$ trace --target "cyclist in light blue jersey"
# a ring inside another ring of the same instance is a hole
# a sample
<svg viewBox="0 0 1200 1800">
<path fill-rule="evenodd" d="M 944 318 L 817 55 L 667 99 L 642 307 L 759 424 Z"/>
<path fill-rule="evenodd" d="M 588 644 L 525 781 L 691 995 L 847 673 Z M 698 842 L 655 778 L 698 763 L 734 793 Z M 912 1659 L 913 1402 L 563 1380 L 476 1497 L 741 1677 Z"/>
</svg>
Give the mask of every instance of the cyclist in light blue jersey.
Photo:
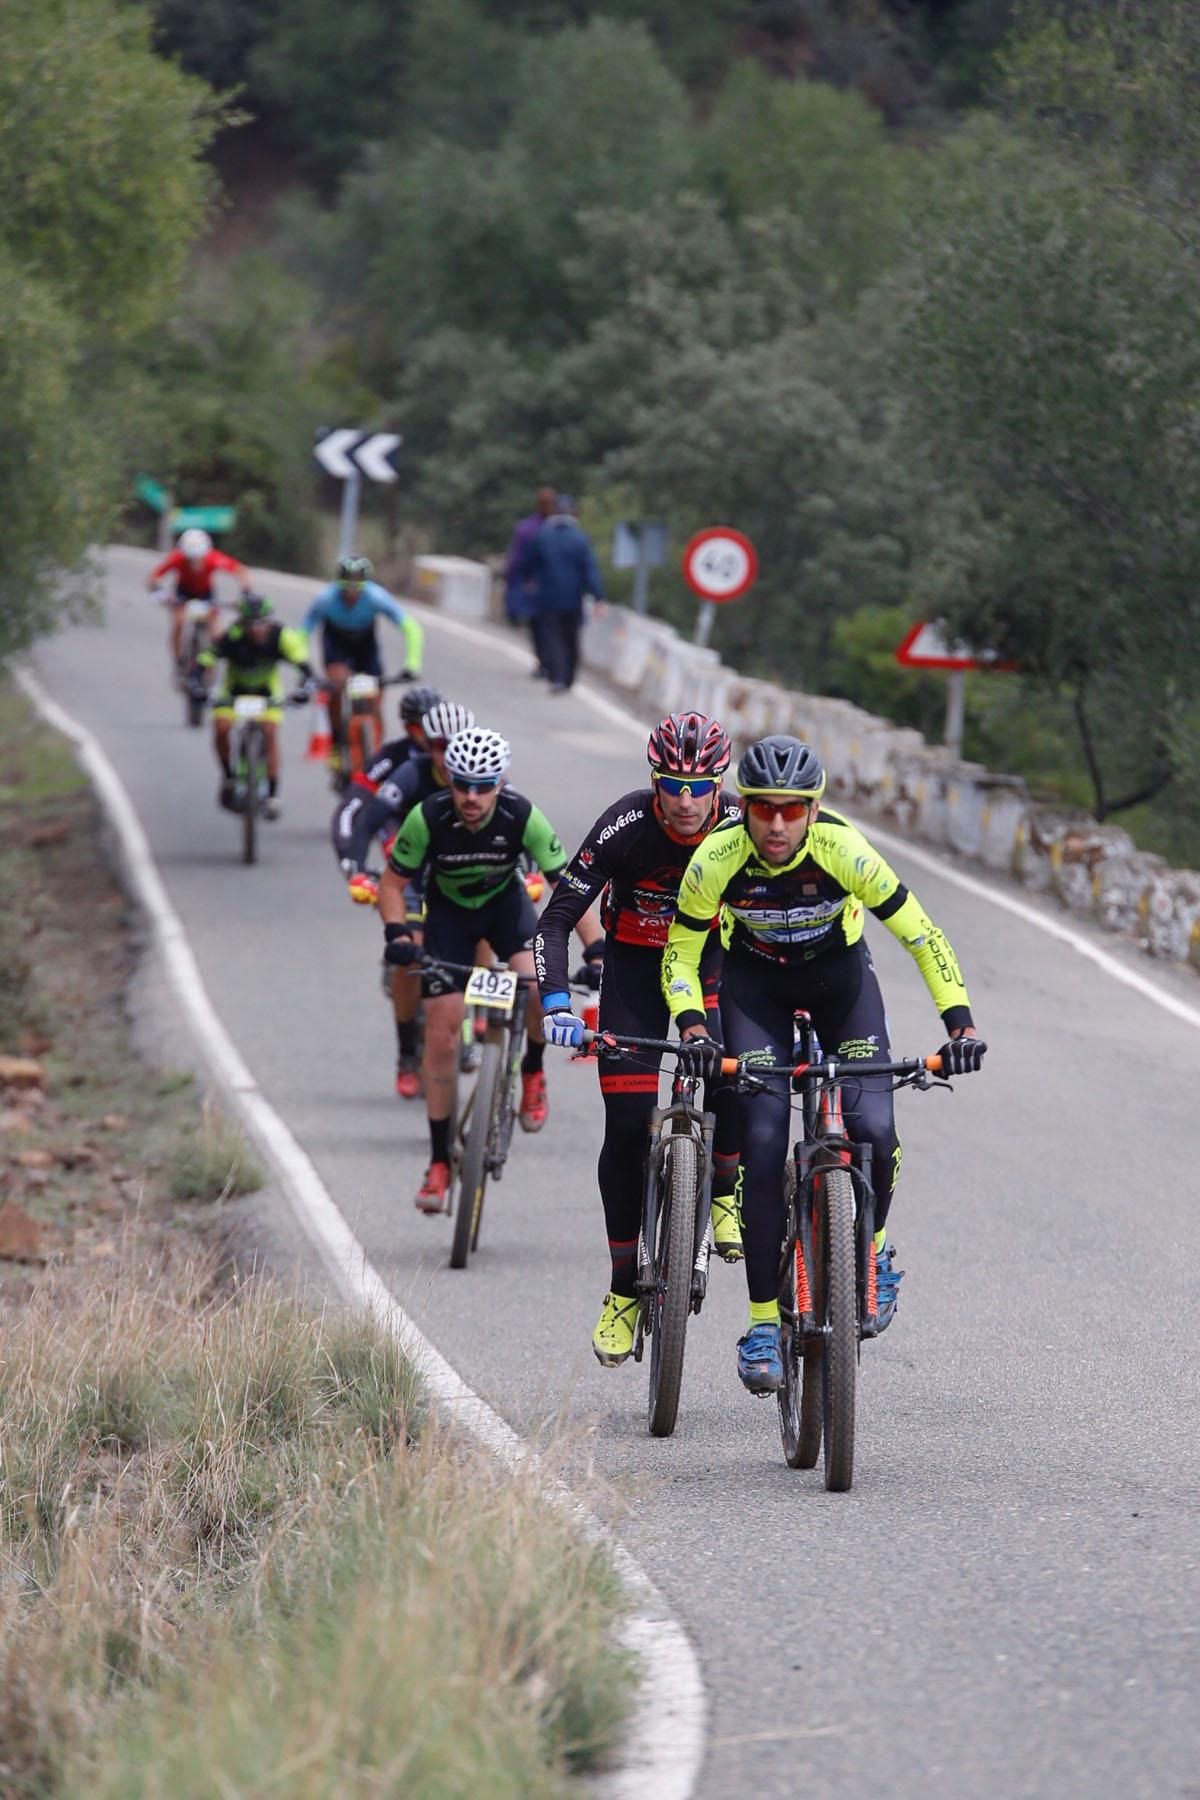
<svg viewBox="0 0 1200 1800">
<path fill-rule="evenodd" d="M 368 558 L 353 556 L 339 560 L 336 580 L 316 596 L 306 615 L 303 627 L 310 635 L 318 624 L 322 626 L 322 650 L 326 676 L 332 685 L 329 700 L 330 727 L 335 743 L 342 741 L 342 689 L 350 673 L 363 673 L 382 679 L 383 671 L 376 626 L 381 615 L 402 629 L 405 642 L 404 676 L 415 679 L 421 674 L 425 633 L 418 620 L 404 610 L 389 592 L 371 579 L 373 568 Z"/>
</svg>

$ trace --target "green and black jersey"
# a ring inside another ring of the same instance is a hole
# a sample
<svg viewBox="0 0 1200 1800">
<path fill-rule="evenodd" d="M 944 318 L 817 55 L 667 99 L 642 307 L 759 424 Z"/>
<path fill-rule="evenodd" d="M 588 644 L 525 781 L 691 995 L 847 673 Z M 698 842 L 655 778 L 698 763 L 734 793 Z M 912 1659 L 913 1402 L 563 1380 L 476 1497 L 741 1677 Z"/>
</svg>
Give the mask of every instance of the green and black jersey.
<svg viewBox="0 0 1200 1800">
<path fill-rule="evenodd" d="M 742 822 L 725 822 L 713 830 L 697 850 L 685 871 L 663 961 L 663 986 L 670 1010 L 681 1026 L 705 1021 L 699 964 L 714 914 L 721 908 L 728 954 L 795 966 L 856 944 L 863 934 L 865 909 L 886 925 L 912 955 L 945 1024 L 951 1029 L 971 1023 L 968 996 L 955 954 L 945 934 L 928 918 L 919 902 L 859 830 L 840 814 L 823 807 L 792 861 L 779 868 L 761 861 Z"/>
<path fill-rule="evenodd" d="M 262 642 L 256 641 L 242 622 L 234 622 L 212 646 L 201 653 L 197 660 L 203 666 L 211 667 L 221 660 L 226 666 L 221 698 L 247 694 L 279 698 L 283 691 L 277 665 L 282 661 L 291 663 L 305 673 L 309 672 L 306 633 L 275 620 L 271 622 Z"/>
<path fill-rule="evenodd" d="M 391 848 L 390 866 L 408 879 L 421 869 L 427 869 L 426 892 L 431 888 L 465 909 L 481 908 L 514 881 L 522 854 L 527 854 L 550 880 L 556 880 L 567 861 L 562 844 L 545 815 L 524 796 L 508 787 L 502 789 L 491 813 L 479 826 L 469 827 L 460 820 L 448 790 L 431 796 L 410 811 Z"/>
</svg>

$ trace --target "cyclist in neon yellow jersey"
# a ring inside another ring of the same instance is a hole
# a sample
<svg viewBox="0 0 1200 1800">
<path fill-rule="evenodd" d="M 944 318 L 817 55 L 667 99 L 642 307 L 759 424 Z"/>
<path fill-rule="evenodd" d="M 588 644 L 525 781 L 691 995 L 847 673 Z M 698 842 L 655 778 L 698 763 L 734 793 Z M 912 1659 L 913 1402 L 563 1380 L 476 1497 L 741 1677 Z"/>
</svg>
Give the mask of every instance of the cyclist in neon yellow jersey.
<svg viewBox="0 0 1200 1800">
<path fill-rule="evenodd" d="M 809 1011 L 824 1051 L 837 1059 L 888 1059 L 889 1049 L 883 999 L 863 934 L 865 910 L 885 924 L 915 959 L 949 1037 L 941 1055 L 948 1074 L 977 1071 L 987 1047 L 977 1035 L 963 978 L 950 942 L 891 868 L 850 820 L 821 804 L 826 774 L 814 751 L 798 739 L 775 734 L 750 746 L 737 766 L 737 786 L 743 798 L 743 819 L 718 825 L 702 843 L 685 872 L 662 966 L 664 992 L 683 1039 L 693 1042 L 695 1073 L 709 1073 L 723 1050 L 708 1034 L 698 963 L 715 910 L 723 907 L 729 932 L 722 973 L 720 1017 L 725 1054 L 763 1053 L 770 1062 L 787 1062 L 792 1052 L 794 1010 Z M 763 1395 L 782 1385 L 777 1263 L 783 1234 L 783 1172 L 791 1132 L 786 1080 L 777 1091 L 741 1096 L 742 1224 L 750 1302 L 750 1327 L 739 1343 L 739 1376 L 750 1391 Z M 875 1244 L 880 1330 L 894 1317 L 900 1275 L 885 1229 L 900 1159 L 890 1080 L 865 1076 L 858 1091 L 845 1089 L 846 1126 L 852 1140 L 871 1143 L 877 1231 Z"/>
</svg>

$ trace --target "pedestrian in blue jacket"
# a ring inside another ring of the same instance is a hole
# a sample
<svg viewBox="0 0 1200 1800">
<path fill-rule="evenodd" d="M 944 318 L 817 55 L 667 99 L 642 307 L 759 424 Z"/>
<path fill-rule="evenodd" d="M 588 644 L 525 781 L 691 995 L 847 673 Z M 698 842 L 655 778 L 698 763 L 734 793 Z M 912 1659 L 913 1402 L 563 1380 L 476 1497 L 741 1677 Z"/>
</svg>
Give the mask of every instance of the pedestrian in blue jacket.
<svg viewBox="0 0 1200 1800">
<path fill-rule="evenodd" d="M 578 661 L 579 637 L 584 618 L 584 600 L 589 595 L 598 600 L 604 599 L 603 585 L 591 540 L 576 520 L 573 500 L 559 494 L 554 513 L 527 545 L 521 565 L 526 578 L 533 583 L 540 651 L 550 674 L 552 693 L 565 694 L 573 685 Z"/>
</svg>

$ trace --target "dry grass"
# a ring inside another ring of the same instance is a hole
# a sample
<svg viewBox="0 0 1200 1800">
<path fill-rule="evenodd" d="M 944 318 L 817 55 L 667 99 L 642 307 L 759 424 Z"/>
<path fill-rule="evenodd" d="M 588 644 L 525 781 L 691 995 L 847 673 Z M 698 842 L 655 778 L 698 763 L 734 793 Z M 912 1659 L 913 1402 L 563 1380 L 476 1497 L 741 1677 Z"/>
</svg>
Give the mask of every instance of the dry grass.
<svg viewBox="0 0 1200 1800">
<path fill-rule="evenodd" d="M 173 1199 L 217 1202 L 256 1191 L 262 1186 L 265 1178 L 262 1170 L 255 1160 L 242 1133 L 228 1123 L 218 1109 L 209 1102 L 204 1105 L 200 1119 L 189 1123 L 181 1130 L 167 1159 L 166 1176 L 168 1190 Z"/>
<path fill-rule="evenodd" d="M 95 814 L 59 745 L 0 687 L 0 790 L 17 801 L 0 824 L 0 962 L 0 1043 L 46 1057 L 47 1090 L 10 1109 L 0 1147 L 0 1189 L 39 1220 L 51 1258 L 45 1269 L 0 1262 L 0 1800 L 53 1796 L 404 1795 L 409 1800 L 560 1794 L 574 1771 L 600 1761 L 619 1737 L 632 1676 L 612 1637 L 623 1604 L 609 1562 L 549 1512 L 533 1481 L 513 1478 L 428 1423 L 412 1368 L 372 1322 L 309 1309 L 257 1278 L 229 1285 L 228 1256 L 205 1248 L 204 1211 L 169 1199 L 219 1199 L 259 1183 L 242 1143 L 180 1078 L 150 1074 L 131 1051 L 122 1005 L 132 958 L 125 908 L 98 855 Z M 38 1167 L 21 1163 L 22 1147 L 43 1154 Z"/>
<path fill-rule="evenodd" d="M 548 1795 L 561 1791 L 567 1769 L 594 1764 L 616 1741 L 627 1695 L 627 1672 L 609 1637 L 622 1605 L 608 1561 L 549 1514 L 534 1485 L 510 1479 L 493 1462 L 422 1426 L 416 1381 L 391 1340 L 369 1322 L 311 1313 L 257 1281 L 229 1295 L 216 1293 L 202 1263 L 126 1265 L 112 1288 L 50 1278 L 0 1339 L 0 1785 L 3 1795 L 229 1794 Z"/>
</svg>

